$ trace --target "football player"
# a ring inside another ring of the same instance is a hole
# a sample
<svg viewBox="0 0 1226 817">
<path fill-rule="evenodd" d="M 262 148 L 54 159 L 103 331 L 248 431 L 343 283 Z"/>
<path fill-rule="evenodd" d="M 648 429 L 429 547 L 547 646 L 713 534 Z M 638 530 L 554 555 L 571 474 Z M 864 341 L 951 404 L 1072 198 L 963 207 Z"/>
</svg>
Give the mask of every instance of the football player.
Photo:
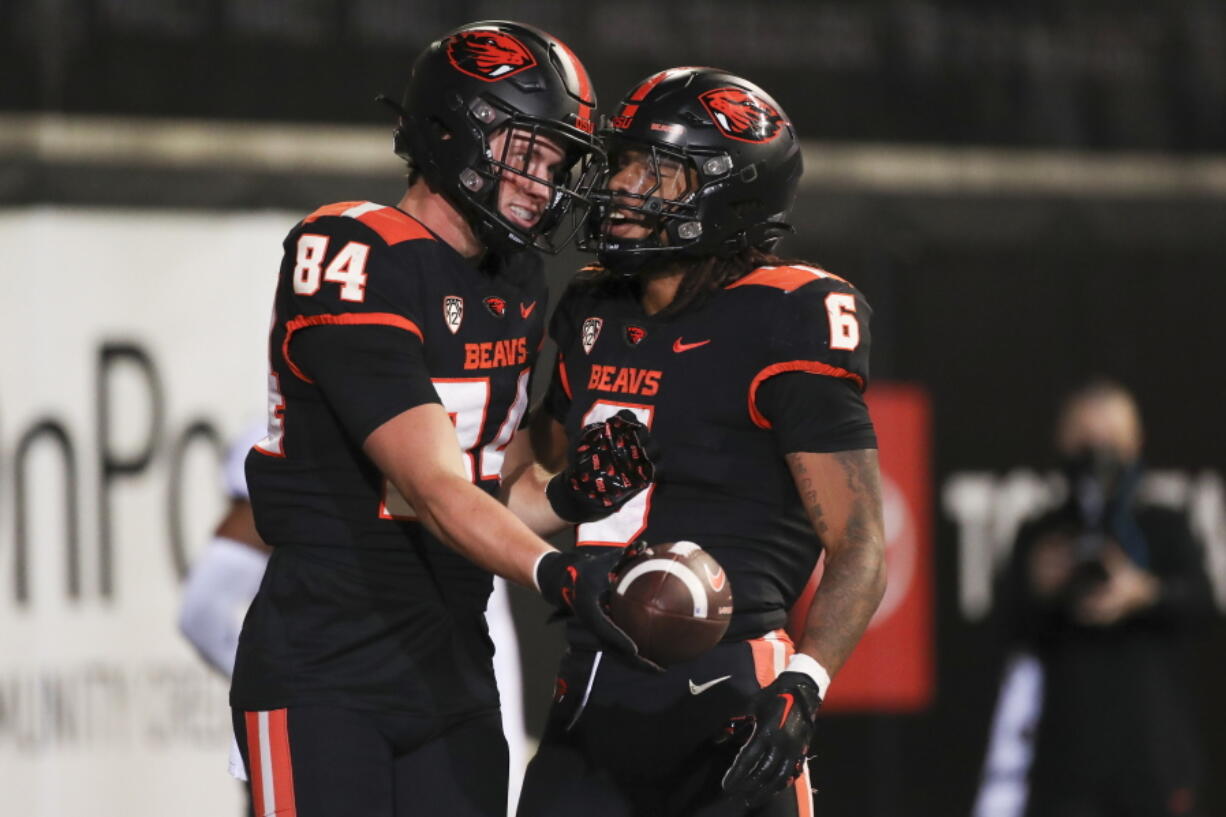
<svg viewBox="0 0 1226 817">
<path fill-rule="evenodd" d="M 269 549 L 256 530 L 245 474 L 245 459 L 252 446 L 266 435 L 266 424 L 246 428 L 230 448 L 223 467 L 224 486 L 230 501 L 208 545 L 193 562 L 183 586 L 178 622 L 180 631 L 209 665 L 227 678 L 232 675 L 241 621 L 258 588 L 267 564 Z M 496 577 L 485 615 L 495 648 L 494 669 L 500 696 L 500 708 L 504 733 L 507 739 L 510 775 L 508 794 L 510 803 L 516 802 L 527 757 L 527 742 L 522 703 L 522 674 L 519 646 L 505 580 Z M 248 780 L 236 742 L 231 749 L 228 772 L 242 782 Z"/>
<path fill-rule="evenodd" d="M 721 562 L 732 588 L 735 610 L 724 641 L 706 654 L 656 675 L 604 649 L 580 624 L 572 625 L 543 742 L 529 768 L 520 802 L 520 817 L 726 814 L 809 815 L 812 805 L 806 762 L 818 711 L 829 685 L 869 622 L 884 592 L 882 516 L 875 434 L 862 397 L 868 378 L 869 305 L 851 283 L 812 264 L 782 260 L 771 253 L 782 234 L 802 171 L 801 144 L 785 112 L 760 87 L 727 72 L 706 68 L 676 68 L 658 73 L 632 88 L 606 130 L 608 172 L 592 196 L 596 206 L 586 242 L 600 262 L 572 281 L 550 325 L 560 353 L 541 426 L 533 428 L 543 462 L 559 461 L 581 427 L 626 409 L 648 426 L 659 449 L 661 469 L 657 482 L 606 519 L 577 526 L 578 550 L 613 552 L 641 538 L 649 542 L 696 541 Z M 826 570 L 796 644 L 782 628 L 823 551 Z"/>
<path fill-rule="evenodd" d="M 582 201 L 582 174 L 593 151 L 593 93 L 586 70 L 564 44 L 542 31 L 513 22 L 483 22 L 463 26 L 432 43 L 415 61 L 395 132 L 396 152 L 409 162 L 409 188 L 395 207 L 354 200 L 322 207 L 302 220 L 285 238 L 270 335 L 269 433 L 247 456 L 246 471 L 258 533 L 273 548 L 264 576 L 242 627 L 230 699 L 257 815 L 505 815 L 507 761 L 484 613 L 494 573 L 534 588 L 582 621 L 613 649 L 634 653 L 633 643 L 606 618 L 599 601 L 618 555 L 582 558 L 557 552 L 534 532 L 564 525 L 544 493 L 546 475 L 530 468 L 531 449 L 517 432 L 527 403 L 529 373 L 544 332 L 546 290 L 537 249 L 556 250 L 564 243 L 567 218 Z M 593 424 L 582 445 L 590 454 L 559 474 L 549 496 L 594 518 L 611 512 L 641 488 L 646 477 L 635 422 Z M 626 478 L 593 479 L 592 463 L 607 468 L 624 461 L 634 466 Z M 514 496 L 500 489 L 501 476 L 518 473 Z"/>
</svg>

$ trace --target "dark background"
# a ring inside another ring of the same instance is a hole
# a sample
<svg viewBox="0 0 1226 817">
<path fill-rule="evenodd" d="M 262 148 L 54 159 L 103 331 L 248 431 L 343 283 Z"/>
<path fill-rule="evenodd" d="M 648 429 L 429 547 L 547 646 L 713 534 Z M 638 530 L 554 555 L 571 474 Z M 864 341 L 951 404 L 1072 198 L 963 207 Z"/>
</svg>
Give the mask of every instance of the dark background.
<svg viewBox="0 0 1226 817">
<path fill-rule="evenodd" d="M 747 75 L 771 91 L 807 138 L 826 143 L 1073 149 L 1117 156 L 1139 152 L 1177 159 L 1222 153 L 1226 143 L 1226 4 L 1215 2 L 766 2 L 610 0 L 586 3 L 403 2 L 399 0 L 0 0 L 0 113 L 57 113 L 390 125 L 372 96 L 402 87 L 411 57 L 436 33 L 467 20 L 506 16 L 536 24 L 564 38 L 588 65 L 606 111 L 635 80 L 674 64 L 718 65 Z M 856 282 L 875 307 L 873 378 L 922 383 L 933 401 L 934 496 L 952 471 L 1047 467 L 1055 401 L 1089 373 L 1108 373 L 1136 390 L 1147 423 L 1149 462 L 1156 467 L 1223 471 L 1226 447 L 1221 430 L 1226 342 L 1226 196 L 1190 186 L 1112 196 L 1070 189 L 1036 195 L 1010 190 L 970 194 L 868 189 L 849 183 L 802 191 L 786 253 L 811 259 Z M 936 515 L 937 693 L 931 710 L 908 716 L 826 716 L 814 771 L 823 813 L 902 817 L 965 814 L 977 784 L 1002 651 L 992 619 L 968 622 L 956 606 L 956 531 L 939 510 Z M 325 201 L 363 198 L 392 203 L 403 188 L 395 176 L 210 171 L 92 164 L 0 153 L 0 207 L 41 203 L 309 210 Z M 1220 620 L 1188 644 L 1188 669 L 1208 751 L 1205 813 L 1226 814 L 1225 629 Z M 524 617 L 529 724 L 540 725 L 560 635 L 539 625 L 544 608 L 522 593 L 515 604 Z M 571 252 L 550 263 L 555 283 L 562 281 L 580 260 Z"/>
<path fill-rule="evenodd" d="M 823 139 L 1213 151 L 1226 142 L 1225 7 L 1214 0 L 981 2 L 974 0 L 804 2 L 800 0 L 603 0 L 599 2 L 418 0 L 6 0 L 0 6 L 0 105 L 7 109 L 352 122 L 381 120 L 382 112 L 368 103 L 375 92 L 400 89 L 410 60 L 436 33 L 468 20 L 509 17 L 538 25 L 564 39 L 587 64 L 607 109 L 634 82 L 666 66 L 691 63 L 718 66 L 746 74 L 778 96 L 804 135 Z"/>
</svg>

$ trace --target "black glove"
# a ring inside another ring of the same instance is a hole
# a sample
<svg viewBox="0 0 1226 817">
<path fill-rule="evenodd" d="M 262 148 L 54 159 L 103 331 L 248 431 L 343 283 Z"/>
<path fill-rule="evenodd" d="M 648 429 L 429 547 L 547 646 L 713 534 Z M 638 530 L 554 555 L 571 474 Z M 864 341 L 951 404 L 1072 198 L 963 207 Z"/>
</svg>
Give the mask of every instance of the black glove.
<svg viewBox="0 0 1226 817">
<path fill-rule="evenodd" d="M 728 795 L 742 799 L 752 807 L 786 788 L 801 772 L 814 732 L 816 717 L 822 701 L 818 687 L 812 678 L 803 672 L 785 671 L 772 683 L 763 689 L 750 701 L 748 714 L 732 719 L 727 728 L 728 735 L 734 737 L 748 735 L 722 780 L 722 787 Z"/>
<path fill-rule="evenodd" d="M 536 582 L 545 600 L 555 606 L 562 615 L 571 614 L 606 647 L 620 652 L 647 668 L 662 671 L 658 665 L 638 655 L 638 648 L 630 636 L 610 619 L 606 611 L 606 603 L 612 578 L 626 561 L 639 555 L 646 546 L 646 542 L 640 541 L 621 550 L 612 550 L 595 555 L 575 551 L 565 552 L 555 551 L 541 558 L 536 569 Z"/>
<path fill-rule="evenodd" d="M 624 409 L 605 421 L 590 424 L 582 429 L 569 454 L 569 466 L 551 479 L 546 488 L 546 494 L 555 513 L 564 520 L 577 524 L 602 519 L 614 513 L 654 480 L 654 443 L 646 426 L 638 421 L 629 410 Z"/>
</svg>

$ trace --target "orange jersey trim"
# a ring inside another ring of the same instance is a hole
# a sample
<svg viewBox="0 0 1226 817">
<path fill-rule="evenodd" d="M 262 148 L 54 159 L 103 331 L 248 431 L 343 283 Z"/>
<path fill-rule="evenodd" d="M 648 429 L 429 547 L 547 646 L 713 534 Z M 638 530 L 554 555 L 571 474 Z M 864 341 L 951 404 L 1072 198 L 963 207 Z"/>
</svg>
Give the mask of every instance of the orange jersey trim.
<svg viewBox="0 0 1226 817">
<path fill-rule="evenodd" d="M 416 220 L 394 208 L 386 207 L 381 209 L 362 214 L 358 220 L 378 233 L 389 246 L 411 240 L 434 240 L 433 234 Z"/>
<path fill-rule="evenodd" d="M 365 203 L 361 201 L 345 201 L 322 206 L 304 219 L 304 223 L 310 223 L 322 217 L 335 216 L 342 216 L 346 211 Z"/>
<path fill-rule="evenodd" d="M 822 278 L 829 278 L 850 285 L 845 279 L 816 267 L 811 268 L 795 266 L 777 266 L 773 267 L 760 267 L 724 288 L 729 289 L 750 285 L 768 286 L 787 292 L 791 292 L 810 282 Z"/>
<path fill-rule="evenodd" d="M 756 405 L 756 395 L 761 384 L 771 377 L 782 373 L 798 371 L 852 380 L 862 392 L 864 388 L 864 381 L 861 376 L 847 370 L 818 361 L 795 360 L 773 364 L 761 370 L 754 378 L 749 387 L 748 394 L 748 409 L 750 417 L 754 424 L 763 429 L 772 429 L 772 423 L 759 410 Z"/>
<path fill-rule="evenodd" d="M 557 363 L 559 375 L 559 379 L 567 398 L 573 400 L 573 395 L 565 365 L 564 358 L 559 350 L 557 357 Z"/>
<path fill-rule="evenodd" d="M 283 358 L 295 376 L 307 383 L 314 383 L 312 379 L 305 375 L 292 360 L 290 354 L 290 343 L 293 336 L 299 330 L 313 326 L 328 325 L 383 325 L 402 329 L 411 332 L 424 342 L 424 335 L 416 324 L 403 316 L 392 313 L 345 313 L 341 314 L 306 316 L 302 314 L 287 322 L 285 336 L 282 346 Z"/>
<path fill-rule="evenodd" d="M 321 207 L 305 219 L 303 223 L 311 223 L 319 218 L 328 216 L 345 217 L 349 211 L 367 204 L 373 208 L 352 217 L 376 232 L 389 246 L 411 240 L 434 240 L 433 234 L 413 217 L 393 207 L 374 205 L 370 202 L 350 201 L 332 204 Z"/>
</svg>

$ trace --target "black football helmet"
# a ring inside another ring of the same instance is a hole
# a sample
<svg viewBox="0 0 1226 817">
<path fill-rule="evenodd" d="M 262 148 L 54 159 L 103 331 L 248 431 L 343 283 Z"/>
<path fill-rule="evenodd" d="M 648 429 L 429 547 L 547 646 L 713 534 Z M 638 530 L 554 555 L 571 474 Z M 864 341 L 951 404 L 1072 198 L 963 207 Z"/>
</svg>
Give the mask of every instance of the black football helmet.
<svg viewBox="0 0 1226 817">
<path fill-rule="evenodd" d="M 527 25 L 505 21 L 483 21 L 465 25 L 440 37 L 417 56 L 401 107 L 383 97 L 401 115 L 394 133 L 394 151 L 417 168 L 432 188 L 446 197 L 470 222 L 484 245 L 501 253 L 531 247 L 551 252 L 561 250 L 582 224 L 587 209 L 584 193 L 595 177 L 597 152 L 593 121 L 596 97 L 586 69 L 565 44 L 543 31 Z M 565 158 L 551 179 L 536 179 L 510 159 L 511 139 L 497 157 L 491 149 L 491 136 L 501 128 L 512 128 L 534 141 L 546 137 L 564 151 Z M 515 173 L 550 186 L 549 202 L 531 230 L 513 223 L 498 211 L 499 180 Z M 561 230 L 569 220 L 571 230 Z"/>
<path fill-rule="evenodd" d="M 616 270 L 633 271 L 648 260 L 680 257 L 725 257 L 748 247 L 770 250 L 791 227 L 785 222 L 803 172 L 800 141 L 792 124 L 777 103 L 757 85 L 725 71 L 709 68 L 681 67 L 661 71 L 635 86 L 625 97 L 616 116 L 599 131 L 607 154 L 607 167 L 592 193 L 593 208 L 580 247 L 596 252 L 602 264 Z M 630 155 L 649 162 L 653 186 L 640 193 L 619 189 L 618 173 Z M 610 235 L 610 226 L 628 220 L 652 229 L 646 238 L 626 239 Z M 661 177 L 683 171 L 687 180 L 683 191 L 670 198 L 659 196 Z"/>
</svg>

